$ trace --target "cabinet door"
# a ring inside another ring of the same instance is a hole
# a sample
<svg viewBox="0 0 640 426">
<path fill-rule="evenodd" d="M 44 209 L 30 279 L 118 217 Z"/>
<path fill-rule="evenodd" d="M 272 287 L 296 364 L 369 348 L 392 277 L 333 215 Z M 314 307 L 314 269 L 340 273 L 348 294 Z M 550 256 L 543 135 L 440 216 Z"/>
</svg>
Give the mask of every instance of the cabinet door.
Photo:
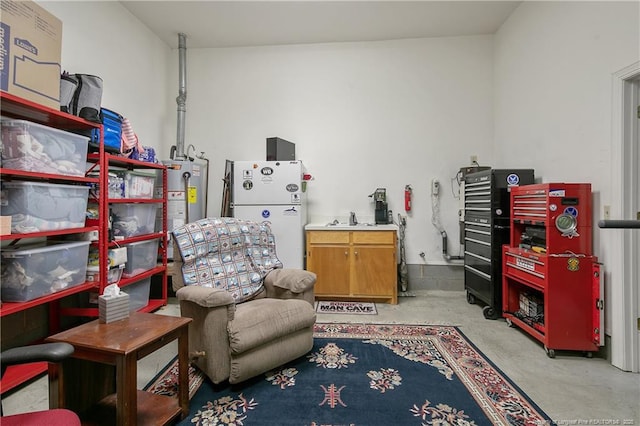
<svg viewBox="0 0 640 426">
<path fill-rule="evenodd" d="M 307 254 L 307 270 L 314 272 L 317 276 L 317 280 L 314 289 L 315 295 L 349 295 L 349 248 L 347 245 L 343 246 L 317 246 L 311 245 Z"/>
<path fill-rule="evenodd" d="M 357 245 L 352 247 L 353 272 L 351 286 L 351 291 L 353 295 L 372 295 L 370 296 L 393 295 L 397 283 L 397 277 L 396 254 L 394 247 L 382 246 L 359 246 Z"/>
</svg>

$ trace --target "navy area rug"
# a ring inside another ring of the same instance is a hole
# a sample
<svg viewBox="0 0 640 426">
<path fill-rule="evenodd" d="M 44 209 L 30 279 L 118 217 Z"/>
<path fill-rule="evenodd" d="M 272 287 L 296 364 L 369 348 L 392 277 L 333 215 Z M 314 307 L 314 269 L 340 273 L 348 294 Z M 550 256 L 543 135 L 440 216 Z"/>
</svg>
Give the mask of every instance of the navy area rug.
<svg viewBox="0 0 640 426">
<path fill-rule="evenodd" d="M 242 384 L 215 386 L 206 378 L 190 401 L 190 415 L 178 425 L 271 425 L 322 426 L 355 425 L 359 426 L 392 425 L 538 425 L 550 422 L 550 418 L 481 353 L 455 326 L 356 324 L 319 324 L 315 328 L 315 345 L 308 355 Z"/>
</svg>

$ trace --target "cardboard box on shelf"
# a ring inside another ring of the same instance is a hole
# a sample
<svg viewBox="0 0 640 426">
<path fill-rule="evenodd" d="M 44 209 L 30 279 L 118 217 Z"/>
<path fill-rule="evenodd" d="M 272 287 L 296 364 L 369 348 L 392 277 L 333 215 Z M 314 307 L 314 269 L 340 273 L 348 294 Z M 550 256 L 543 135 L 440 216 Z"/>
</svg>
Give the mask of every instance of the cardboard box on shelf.
<svg viewBox="0 0 640 426">
<path fill-rule="evenodd" d="M 62 22 L 54 16 L 34 2 L 28 1 L 2 0 L 1 4 L 0 25 L 0 90 L 10 93 L 54 109 L 59 110 L 61 59 Z"/>
<path fill-rule="evenodd" d="M 0 235 L 6 235 L 11 234 L 11 229 L 12 217 L 10 216 L 0 216 Z"/>
</svg>

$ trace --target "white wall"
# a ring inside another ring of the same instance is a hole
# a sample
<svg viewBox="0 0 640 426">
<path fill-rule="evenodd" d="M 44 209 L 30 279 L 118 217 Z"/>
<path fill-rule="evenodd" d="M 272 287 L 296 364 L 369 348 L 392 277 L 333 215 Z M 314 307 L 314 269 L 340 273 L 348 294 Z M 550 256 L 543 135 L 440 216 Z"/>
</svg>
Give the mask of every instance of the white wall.
<svg viewBox="0 0 640 426">
<path fill-rule="evenodd" d="M 592 181 L 598 213 L 610 200 L 610 104 L 611 74 L 638 59 L 638 4 L 634 2 L 523 2 L 494 37 L 489 36 L 226 49 L 188 49 L 187 144 L 192 143 L 212 160 L 209 214 L 219 213 L 224 159 L 264 159 L 266 137 L 277 136 L 296 142 L 297 152 L 315 178 L 309 185 L 310 211 L 313 221 L 345 217 L 354 210 L 363 221 L 374 215 L 369 195 L 376 187 L 386 187 L 393 215 L 403 211 L 403 188 L 410 183 L 414 189 L 413 211 L 407 220 L 407 263 L 421 263 L 418 253 L 424 251 L 430 264 L 442 261 L 440 236 L 431 224 L 430 181 L 435 177 L 442 183 L 441 218 L 450 238 L 449 252 L 456 254 L 458 204 L 452 193 L 451 181 L 459 167 L 469 164 L 469 155 L 478 154 L 480 163 L 500 167 L 533 167 L 543 180 Z M 175 142 L 175 97 L 177 93 L 177 51 L 171 50 L 117 2 L 73 2 L 41 1 L 41 5 L 63 21 L 63 68 L 69 71 L 98 74 L 104 79 L 103 105 L 127 115 L 143 143 L 155 146 L 164 159 Z M 594 237 L 596 254 L 607 256 L 597 229 Z"/>
<path fill-rule="evenodd" d="M 224 159 L 264 159 L 266 137 L 277 136 L 296 142 L 297 153 L 315 178 L 309 185 L 310 209 L 313 220 L 345 219 L 354 210 L 363 221 L 372 219 L 373 207 L 368 196 L 376 187 L 386 187 L 392 211 L 403 212 L 403 190 L 406 183 L 414 187 L 414 209 L 407 222 L 407 264 L 422 263 L 417 253 L 425 251 L 428 263 L 442 263 L 440 236 L 431 224 L 430 181 L 435 177 L 442 183 L 441 218 L 450 238 L 450 254 L 456 254 L 458 204 L 451 192 L 450 181 L 460 167 L 469 164 L 469 155 L 478 155 L 480 163 L 497 167 L 533 167 L 541 181 L 592 182 L 594 194 L 594 220 L 600 218 L 603 204 L 612 204 L 612 217 L 617 214 L 611 176 L 611 96 L 612 74 L 640 59 L 640 27 L 638 2 L 523 2 L 495 36 L 422 39 L 397 41 L 225 49 L 188 49 L 187 144 L 193 144 L 212 160 L 209 215 L 219 213 Z M 172 51 L 117 2 L 43 2 L 39 3 L 63 21 L 63 66 L 67 71 L 100 75 L 105 81 L 103 104 L 130 118 L 143 144 L 156 146 L 162 158 L 167 158 L 170 146 L 175 143 L 175 97 L 177 93 L 177 51 Z M 611 314 L 620 303 L 621 270 L 607 269 L 607 332 L 615 337 L 620 324 L 612 324 Z M 594 231 L 594 251 L 608 269 L 608 253 L 615 252 L 597 227 Z"/>
<path fill-rule="evenodd" d="M 168 68 L 169 58 L 173 53 L 170 48 L 134 17 L 118 2 L 74 2 L 40 1 L 39 4 L 63 22 L 62 69 L 72 73 L 86 73 L 100 76 L 104 83 L 102 105 L 120 113 L 128 118 L 143 145 L 150 145 L 158 148 L 163 158 L 168 155 L 168 147 L 175 138 L 175 114 L 171 108 L 171 96 Z"/>
<path fill-rule="evenodd" d="M 411 183 L 414 193 L 413 211 L 408 220 L 406 239 L 407 263 L 421 263 L 419 252 L 426 252 L 428 263 L 443 263 L 440 236 L 431 223 L 430 180 L 437 177 L 442 185 L 442 221 L 450 237 L 449 253 L 458 254 L 457 201 L 453 196 L 450 182 L 460 167 L 468 165 L 471 153 L 478 155 L 481 163 L 491 164 L 493 132 L 492 36 L 421 39 L 397 41 L 220 49 L 188 49 L 187 142 L 206 152 L 211 161 L 210 215 L 219 213 L 225 160 L 261 160 L 265 158 L 265 138 L 278 136 L 296 143 L 297 158 L 302 160 L 315 179 L 308 186 L 310 216 L 313 221 L 327 222 L 337 217 L 344 219 L 354 210 L 361 221 L 373 220 L 374 206 L 369 195 L 378 187 L 385 187 L 394 217 L 404 212 L 404 186 Z"/>
<path fill-rule="evenodd" d="M 602 216 L 602 205 L 612 205 L 612 217 L 622 217 L 619 207 L 613 201 L 619 188 L 612 188 L 611 178 L 613 171 L 611 154 L 612 74 L 640 60 L 640 11 L 638 2 L 524 2 L 511 16 L 495 36 L 495 150 L 497 165 L 532 166 L 543 182 L 591 182 L 594 195 L 593 215 L 594 225 Z M 622 303 L 622 271 L 617 269 L 618 263 L 609 257 L 613 250 L 610 241 L 597 226 L 594 230 L 594 252 L 604 264 L 607 288 L 605 313 L 607 317 L 606 331 L 613 336 L 614 351 L 613 358 L 614 365 L 619 365 L 619 352 L 621 325 L 614 317 Z"/>
<path fill-rule="evenodd" d="M 368 196 L 378 187 L 386 187 L 394 218 L 403 211 L 403 186 L 411 184 L 414 192 L 413 212 L 408 218 L 406 249 L 408 263 L 422 263 L 418 254 L 424 250 L 428 263 L 443 263 L 440 236 L 431 223 L 432 207 L 429 189 L 434 177 L 441 181 L 441 220 L 449 235 L 449 254 L 458 254 L 457 200 L 453 197 L 451 181 L 459 168 L 469 164 L 469 155 L 476 154 L 482 164 L 492 164 L 492 36 L 425 39 L 367 43 L 344 43 L 232 49 L 187 49 L 187 86 L 186 144 L 193 144 L 211 159 L 209 215 L 219 214 L 225 159 L 264 159 L 266 137 L 277 136 L 296 142 L 297 154 L 316 179 L 308 184 L 311 219 L 325 221 L 338 217 L 345 220 L 349 211 L 355 211 L 361 221 L 373 220 L 373 204 Z M 143 144 L 155 146 L 161 157 L 166 159 L 176 138 L 177 50 L 171 50 L 117 2 L 76 2 L 40 1 L 41 5 L 63 21 L 62 67 L 69 72 L 96 74 L 104 79 L 103 105 L 128 117 Z"/>
</svg>

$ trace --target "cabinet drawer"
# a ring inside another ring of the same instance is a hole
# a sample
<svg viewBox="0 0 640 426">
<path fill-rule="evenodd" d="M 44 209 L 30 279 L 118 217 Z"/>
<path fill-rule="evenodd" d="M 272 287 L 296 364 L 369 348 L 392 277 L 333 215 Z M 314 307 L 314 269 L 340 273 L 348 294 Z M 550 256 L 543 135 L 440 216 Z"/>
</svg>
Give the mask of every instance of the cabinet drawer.
<svg viewBox="0 0 640 426">
<path fill-rule="evenodd" d="M 491 259 L 472 253 L 465 251 L 464 261 L 465 263 L 465 269 L 470 269 L 479 276 L 483 276 L 487 279 L 491 279 Z"/>
<path fill-rule="evenodd" d="M 524 256 L 519 253 L 513 253 L 508 251 L 504 253 L 503 274 L 519 279 L 538 287 L 541 289 L 545 289 L 545 283 L 547 278 L 546 274 L 547 270 L 545 262 L 540 259 L 534 259 Z"/>
<path fill-rule="evenodd" d="M 492 194 L 490 181 L 484 180 L 473 182 L 466 182 L 465 187 L 465 213 L 483 213 L 490 212 L 491 202 L 491 194 Z M 482 179 L 487 179 L 490 177 L 486 176 Z"/>
<path fill-rule="evenodd" d="M 395 244 L 395 232 L 377 231 L 358 231 L 353 233 L 352 238 L 352 242 L 355 244 Z"/>
<path fill-rule="evenodd" d="M 465 220 L 465 228 L 464 226 L 465 237 L 473 238 L 487 242 L 491 242 L 492 229 L 490 224 L 477 223 L 468 221 Z"/>
<path fill-rule="evenodd" d="M 492 257 L 492 247 L 490 243 L 477 240 L 470 238 L 465 238 L 465 252 L 476 255 L 486 258 L 490 261 Z"/>
<path fill-rule="evenodd" d="M 349 231 L 307 231 L 307 241 L 312 244 L 349 244 Z"/>
</svg>

